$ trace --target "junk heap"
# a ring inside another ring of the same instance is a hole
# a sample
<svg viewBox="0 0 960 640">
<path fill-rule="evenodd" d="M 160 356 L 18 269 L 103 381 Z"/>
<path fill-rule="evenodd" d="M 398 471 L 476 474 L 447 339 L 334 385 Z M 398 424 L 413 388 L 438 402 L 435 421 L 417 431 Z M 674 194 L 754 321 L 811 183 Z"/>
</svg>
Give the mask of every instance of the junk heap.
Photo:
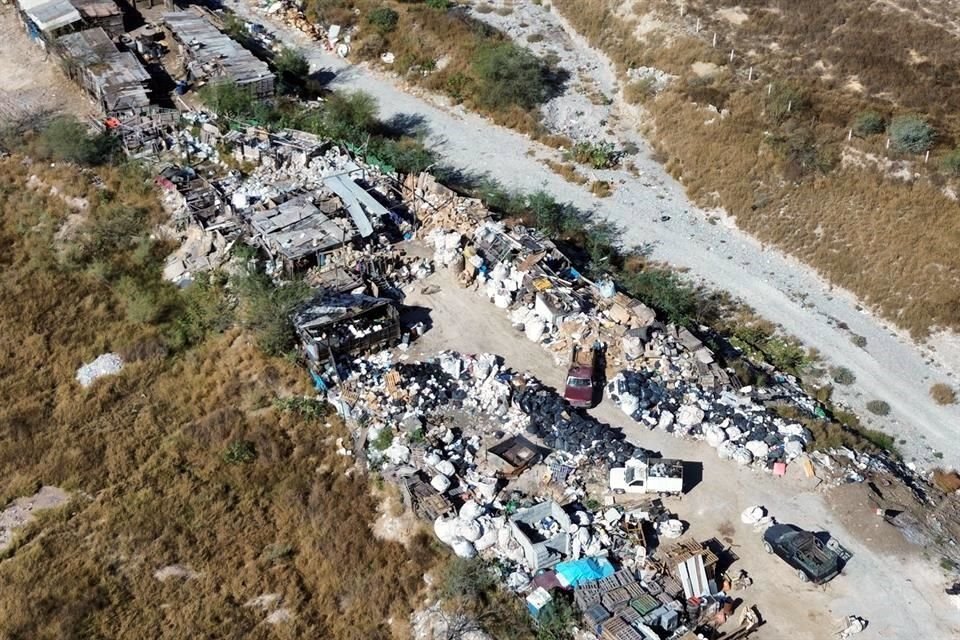
<svg viewBox="0 0 960 640">
<path fill-rule="evenodd" d="M 474 286 L 508 314 L 515 327 L 553 353 L 558 366 L 566 361 L 574 345 L 604 344 L 608 378 L 607 393 L 630 417 L 650 428 L 668 431 L 677 437 L 707 440 L 721 458 L 772 470 L 801 456 L 814 437 L 803 425 L 780 418 L 765 405 L 774 401 L 788 403 L 813 416 L 818 408 L 792 376 L 777 376 L 771 389 L 740 388 L 732 371 L 718 365 L 711 350 L 686 328 L 658 323 L 652 309 L 616 290 L 611 282 L 592 282 L 577 271 L 555 245 L 536 231 L 520 226 L 508 228 L 503 223 L 479 218 L 471 200 L 458 198 L 448 190 L 422 178 L 407 185 L 431 205 L 423 216 L 428 241 L 435 251 L 434 264 L 457 270 L 461 285 Z"/>
<path fill-rule="evenodd" d="M 592 628 L 601 637 L 655 639 L 680 636 L 707 620 L 713 620 L 729 599 L 718 589 L 711 570 L 717 557 L 701 545 L 690 555 L 692 565 L 684 569 L 667 553 L 660 562 L 647 554 L 654 541 L 680 537 L 686 526 L 656 500 L 630 512 L 618 507 L 586 506 L 586 482 L 604 476 L 608 466 L 652 453 L 626 443 L 620 432 L 570 408 L 562 398 L 533 378 L 504 368 L 499 358 L 490 354 L 468 356 L 446 351 L 425 362 L 395 362 L 388 351 L 369 358 L 352 361 L 340 386 L 328 393 L 328 399 L 360 432 L 368 463 L 401 488 L 405 502 L 418 516 L 432 521 L 436 536 L 462 557 L 480 556 L 498 561 L 506 586 L 526 597 L 532 613 L 538 616 L 551 599 L 547 590 L 556 587 L 572 589 Z"/>
</svg>

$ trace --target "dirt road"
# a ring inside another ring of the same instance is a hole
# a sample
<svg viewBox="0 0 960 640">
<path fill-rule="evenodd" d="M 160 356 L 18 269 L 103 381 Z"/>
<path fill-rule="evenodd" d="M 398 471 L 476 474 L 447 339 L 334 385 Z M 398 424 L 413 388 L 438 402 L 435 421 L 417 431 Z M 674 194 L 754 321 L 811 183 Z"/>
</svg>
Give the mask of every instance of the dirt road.
<svg viewBox="0 0 960 640">
<path fill-rule="evenodd" d="M 34 119 L 57 113 L 72 113 L 82 118 L 91 112 L 91 104 L 77 87 L 64 76 L 52 56 L 48 55 L 28 38 L 17 18 L 13 4 L 0 6 L 0 79 L 0 124 L 5 125 L 29 119 Z"/>
<path fill-rule="evenodd" d="M 663 431 L 649 431 L 630 421 L 610 402 L 606 400 L 590 413 L 606 423 L 623 427 L 632 442 L 668 457 L 703 462 L 702 481 L 681 499 L 667 500 L 667 505 L 692 526 L 689 533 L 699 539 L 718 537 L 740 557 L 732 572 L 744 569 L 756 580 L 753 588 L 733 594 L 749 605 L 756 605 L 769 621 L 756 637 L 819 640 L 832 637 L 846 615 L 861 615 L 871 623 L 863 638 L 954 638 L 960 631 L 960 612 L 947 609 L 944 579 L 932 560 L 922 558 L 923 549 L 908 544 L 892 528 L 879 522 L 869 505 L 858 506 L 854 513 L 837 514 L 832 493 L 815 490 L 814 480 L 806 479 L 799 464 L 790 466 L 784 479 L 720 460 L 706 443 L 676 439 Z M 452 274 L 446 270 L 430 276 L 404 302 L 429 309 L 432 328 L 411 347 L 410 359 L 431 356 L 446 348 L 465 353 L 497 352 L 514 370 L 530 372 L 548 384 L 560 385 L 565 371 L 547 351 L 511 327 L 505 312 L 493 306 L 481 292 L 460 288 Z M 821 588 L 801 583 L 781 560 L 764 552 L 760 535 L 739 520 L 740 512 L 753 505 L 764 505 L 779 521 L 798 524 L 816 531 L 828 531 L 854 554 L 841 576 Z M 899 544 L 888 544 L 879 550 L 871 543 L 884 532 Z M 436 283 L 440 290 L 424 296 L 423 286 Z"/>
</svg>

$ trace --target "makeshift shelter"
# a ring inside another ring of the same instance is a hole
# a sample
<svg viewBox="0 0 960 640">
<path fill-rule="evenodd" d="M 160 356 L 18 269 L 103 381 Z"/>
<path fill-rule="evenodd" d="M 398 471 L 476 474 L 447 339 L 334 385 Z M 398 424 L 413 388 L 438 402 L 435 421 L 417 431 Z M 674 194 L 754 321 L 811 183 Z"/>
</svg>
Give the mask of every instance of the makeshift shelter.
<svg viewBox="0 0 960 640">
<path fill-rule="evenodd" d="M 119 51 L 103 28 L 98 27 L 65 35 L 56 39 L 56 46 L 64 60 L 67 74 L 72 78 L 93 98 L 104 113 L 126 112 L 143 108 L 150 104 L 147 86 L 150 76 L 133 53 Z"/>
<path fill-rule="evenodd" d="M 383 349 L 399 341 L 400 335 L 399 313 L 393 301 L 364 295 L 334 294 L 323 292 L 300 307 L 293 316 L 293 323 L 301 341 L 303 353 L 310 367 L 315 370 L 332 358 Z"/>
<path fill-rule="evenodd" d="M 266 63 L 258 59 L 249 51 L 218 29 L 200 9 L 193 8 L 186 11 L 164 13 L 163 19 L 180 49 L 183 65 L 188 81 L 203 82 L 232 82 L 259 98 L 273 96 L 275 88 L 275 77 Z"/>
<path fill-rule="evenodd" d="M 525 561 L 529 569 L 534 572 L 554 565 L 570 555 L 572 544 L 570 533 L 571 520 L 560 505 L 552 500 L 548 500 L 537 505 L 520 510 L 510 517 L 510 525 L 514 539 L 522 549 Z"/>
</svg>

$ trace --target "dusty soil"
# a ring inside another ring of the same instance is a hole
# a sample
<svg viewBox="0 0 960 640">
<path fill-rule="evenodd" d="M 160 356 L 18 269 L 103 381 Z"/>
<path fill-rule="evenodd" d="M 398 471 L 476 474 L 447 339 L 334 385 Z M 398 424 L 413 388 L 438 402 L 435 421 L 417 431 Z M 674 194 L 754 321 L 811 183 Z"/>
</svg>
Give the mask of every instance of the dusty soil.
<svg viewBox="0 0 960 640">
<path fill-rule="evenodd" d="M 702 540 L 713 538 L 724 541 L 740 559 L 732 565 L 733 575 L 745 568 L 755 581 L 751 588 L 733 594 L 747 605 L 756 605 L 768 622 L 756 637 L 821 640 L 842 629 L 844 616 L 859 615 L 870 620 L 869 638 L 947 637 L 960 633 L 960 613 L 946 609 L 946 579 L 933 560 L 925 558 L 921 550 L 905 541 L 895 530 L 879 521 L 860 484 L 829 490 L 818 488 L 818 479 L 807 479 L 800 465 L 791 465 L 783 479 L 721 460 L 705 443 L 676 439 L 662 432 L 650 432 L 628 419 L 606 399 L 590 412 L 601 420 L 623 428 L 633 442 L 669 457 L 702 462 L 702 480 L 686 496 L 665 501 L 690 526 L 688 534 Z M 410 358 L 428 356 L 446 348 L 466 353 L 494 352 L 516 371 L 529 371 L 548 384 L 560 386 L 564 372 L 553 355 L 512 328 L 505 312 L 493 306 L 481 292 L 459 286 L 450 270 L 442 270 L 419 283 L 404 302 L 428 309 L 432 327 L 408 351 Z M 801 583 L 786 564 L 763 551 L 760 533 L 740 522 L 740 512 L 753 505 L 764 505 L 778 521 L 792 523 L 817 531 L 827 531 L 854 554 L 841 576 L 822 588 Z M 426 295 L 421 292 L 426 285 L 438 285 L 439 291 Z"/>
<path fill-rule="evenodd" d="M 70 113 L 82 117 L 92 113 L 92 105 L 78 88 L 64 76 L 53 58 L 28 38 L 16 16 L 13 3 L 0 5 L 0 78 L 4 78 L 0 86 L 0 125 L 40 118 L 59 113 Z"/>
<path fill-rule="evenodd" d="M 876 398 L 885 399 L 893 408 L 889 417 L 868 417 L 871 428 L 882 428 L 896 437 L 904 454 L 919 465 L 960 464 L 960 443 L 955 426 L 960 420 L 960 407 L 939 407 L 928 396 L 929 385 L 955 374 L 930 351 L 862 309 L 854 296 L 827 283 L 810 268 L 739 231 L 721 212 L 700 210 L 689 201 L 682 185 L 672 179 L 655 159 L 638 131 L 643 127 L 642 114 L 617 104 L 619 119 L 611 129 L 617 139 L 636 143 L 640 152 L 629 158 L 637 167 L 636 175 L 625 170 L 583 172 L 591 179 L 607 180 L 614 187 L 612 197 L 597 199 L 584 187 L 569 183 L 542 163 L 544 159 L 560 160 L 558 152 L 428 94 L 408 86 L 365 65 L 355 65 L 325 52 L 319 44 L 240 2 L 231 7 L 242 16 L 270 27 L 284 42 L 303 49 L 314 71 L 324 69 L 332 74 L 331 89 L 363 90 L 379 100 L 381 118 L 402 114 L 420 117 L 431 132 L 429 140 L 448 163 L 470 174 L 488 174 L 509 187 L 529 191 L 543 189 L 584 210 L 622 225 L 624 245 L 648 247 L 651 256 L 685 270 L 694 279 L 743 299 L 760 313 L 823 354 L 830 364 L 844 365 L 856 374 L 856 384 L 835 389 L 835 397 L 865 416 L 865 403 Z M 557 51 L 570 49 L 582 57 L 587 68 L 610 62 L 583 45 L 556 14 L 542 6 L 524 3 L 509 16 L 529 24 L 556 26 L 568 34 L 569 40 L 554 45 Z M 576 116 L 588 122 L 604 120 L 612 105 L 580 101 L 583 108 L 592 110 Z M 868 338 L 864 350 L 851 343 L 852 333 Z M 613 77 L 598 66 L 594 78 Z"/>
<path fill-rule="evenodd" d="M 44 486 L 33 495 L 19 498 L 6 507 L 0 514 L 0 552 L 8 548 L 13 541 L 16 532 L 34 520 L 37 512 L 62 506 L 68 502 L 70 495 L 58 487 Z"/>
</svg>

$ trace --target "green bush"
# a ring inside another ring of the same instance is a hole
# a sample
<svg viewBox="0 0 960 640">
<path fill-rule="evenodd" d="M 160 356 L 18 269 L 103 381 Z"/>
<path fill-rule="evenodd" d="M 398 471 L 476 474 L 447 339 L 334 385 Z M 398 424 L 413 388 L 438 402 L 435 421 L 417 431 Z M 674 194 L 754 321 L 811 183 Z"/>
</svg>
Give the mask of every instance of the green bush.
<svg viewBox="0 0 960 640">
<path fill-rule="evenodd" d="M 399 14 L 394 10 L 388 7 L 382 6 L 373 10 L 369 15 L 367 20 L 381 35 L 393 31 L 397 26 L 399 19 Z"/>
<path fill-rule="evenodd" d="M 200 98 L 207 107 L 211 109 L 219 115 L 229 117 L 251 117 L 255 110 L 256 101 L 250 92 L 240 87 L 232 81 L 225 81 L 205 84 L 198 92 Z"/>
<path fill-rule="evenodd" d="M 117 150 L 117 139 L 108 133 L 98 134 L 89 133 L 87 127 L 71 116 L 61 116 L 50 121 L 43 129 L 38 137 L 34 153 L 41 159 L 72 162 L 84 165 L 97 165 L 107 162 Z"/>
<path fill-rule="evenodd" d="M 180 291 L 178 311 L 166 331 L 167 342 L 176 351 L 201 343 L 208 335 L 225 331 L 233 323 L 233 312 L 225 296 L 223 279 L 215 275 L 210 277 L 202 277 Z"/>
<path fill-rule="evenodd" d="M 390 447 L 393 442 L 394 436 L 392 429 L 389 427 L 384 427 L 378 434 L 376 438 L 371 441 L 371 446 L 378 451 L 384 451 Z"/>
<path fill-rule="evenodd" d="M 810 104 L 808 97 L 802 88 L 781 82 L 774 82 L 771 87 L 766 97 L 765 107 L 767 114 L 776 124 L 780 124 L 789 118 L 796 115 L 809 108 Z"/>
<path fill-rule="evenodd" d="M 881 416 L 885 416 L 889 414 L 891 409 L 889 404 L 887 402 L 880 400 L 872 400 L 866 403 L 867 410 L 876 415 Z"/>
<path fill-rule="evenodd" d="M 235 440 L 229 444 L 224 454 L 224 460 L 230 464 L 248 464 L 253 462 L 257 456 L 255 447 L 252 442 L 245 440 Z"/>
<path fill-rule="evenodd" d="M 831 369 L 830 374 L 833 381 L 838 384 L 845 385 L 852 385 L 857 380 L 854 374 L 850 369 L 841 366 Z"/>
<path fill-rule="evenodd" d="M 889 128 L 891 143 L 894 149 L 901 152 L 922 153 L 928 150 L 933 144 L 935 133 L 934 128 L 918 116 L 900 116 L 893 119 Z"/>
<path fill-rule="evenodd" d="M 291 315 L 295 308 L 312 294 L 311 288 L 302 281 L 288 282 L 281 286 L 277 286 L 263 273 L 258 271 L 248 272 L 233 277 L 231 282 L 240 297 L 241 319 L 246 326 L 254 330 L 260 347 L 266 354 L 275 356 L 289 353 L 296 345 L 296 334 L 291 322 Z"/>
<path fill-rule="evenodd" d="M 297 87 L 302 86 L 309 75 L 310 67 L 308 60 L 303 53 L 296 49 L 288 47 L 284 47 L 281 51 L 274 59 L 274 65 L 276 69 L 279 80 L 284 86 Z"/>
<path fill-rule="evenodd" d="M 275 407 L 282 411 L 288 411 L 296 413 L 306 419 L 313 420 L 317 420 L 325 416 L 329 413 L 329 405 L 325 402 L 316 399 L 299 396 L 284 398 L 277 398 L 274 403 Z"/>
<path fill-rule="evenodd" d="M 854 132 L 859 136 L 865 137 L 871 135 L 882 133 L 885 128 L 885 121 L 882 115 L 874 111 L 866 111 L 859 114 L 856 119 L 853 126 Z"/>
<path fill-rule="evenodd" d="M 479 49 L 474 58 L 473 68 L 479 82 L 476 99 L 481 106 L 495 110 L 503 110 L 513 107 L 532 109 L 547 99 L 548 86 L 544 70 L 540 61 L 528 50 L 506 41 L 505 43 L 485 46 Z"/>
<path fill-rule="evenodd" d="M 855 334 L 851 336 L 851 342 L 856 346 L 860 348 L 865 348 L 867 345 L 867 337 Z"/>
<path fill-rule="evenodd" d="M 680 325 L 688 325 L 696 318 L 697 298 L 695 291 L 674 273 L 665 269 L 650 268 L 623 276 L 622 283 L 627 292 L 659 312 L 671 322 Z"/>
<path fill-rule="evenodd" d="M 610 169 L 616 166 L 619 162 L 620 155 L 616 150 L 613 144 L 608 142 L 599 142 L 595 143 L 584 141 L 574 144 L 567 154 L 569 159 L 582 164 L 587 164 L 598 170 Z"/>
<path fill-rule="evenodd" d="M 360 91 L 351 92 L 336 92 L 325 101 L 323 113 L 323 126 L 327 135 L 334 139 L 358 143 L 363 142 L 365 138 L 377 125 L 378 104 L 372 96 Z"/>
<path fill-rule="evenodd" d="M 940 165 L 942 170 L 949 175 L 956 177 L 960 175 L 960 148 L 951 151 L 942 159 Z"/>
<path fill-rule="evenodd" d="M 433 9 L 440 10 L 445 10 L 449 9 L 451 5 L 449 0 L 426 0 L 426 5 Z"/>
</svg>

